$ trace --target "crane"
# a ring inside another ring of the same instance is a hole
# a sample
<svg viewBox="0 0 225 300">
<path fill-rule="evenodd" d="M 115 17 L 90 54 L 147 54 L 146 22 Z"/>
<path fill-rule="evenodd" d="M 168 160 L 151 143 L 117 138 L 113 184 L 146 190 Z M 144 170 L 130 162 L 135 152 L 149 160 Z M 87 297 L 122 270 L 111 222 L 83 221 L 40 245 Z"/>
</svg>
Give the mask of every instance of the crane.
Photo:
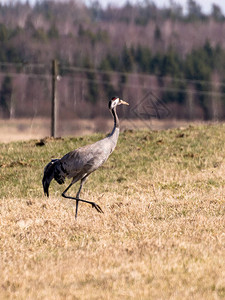
<svg viewBox="0 0 225 300">
<path fill-rule="evenodd" d="M 72 178 L 72 181 L 62 194 L 62 197 L 74 200 L 76 201 L 75 219 L 77 218 L 78 208 L 79 202 L 83 202 L 92 205 L 99 213 L 103 213 L 101 207 L 94 202 L 89 201 L 80 199 L 80 193 L 83 186 L 89 175 L 96 170 L 107 160 L 109 156 L 114 150 L 116 146 L 119 135 L 119 121 L 116 110 L 117 106 L 122 104 L 125 105 L 129 105 L 128 103 L 118 97 L 113 97 L 108 104 L 109 109 L 113 117 L 114 121 L 114 126 L 111 133 L 109 135 L 93 144 L 87 145 L 74 150 L 66 154 L 60 159 L 53 159 L 45 166 L 44 171 L 42 182 L 45 196 L 49 197 L 49 186 L 53 178 L 60 184 L 64 183 L 66 178 Z M 80 186 L 75 198 L 74 197 L 69 196 L 65 193 L 72 187 L 70 186 L 80 180 Z"/>
</svg>

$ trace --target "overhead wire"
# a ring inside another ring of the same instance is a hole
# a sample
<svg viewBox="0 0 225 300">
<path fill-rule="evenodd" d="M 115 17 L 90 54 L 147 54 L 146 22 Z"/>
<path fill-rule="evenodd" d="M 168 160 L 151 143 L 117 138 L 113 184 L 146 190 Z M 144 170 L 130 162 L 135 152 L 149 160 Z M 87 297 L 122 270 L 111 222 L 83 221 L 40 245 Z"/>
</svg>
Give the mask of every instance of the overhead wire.
<svg viewBox="0 0 225 300">
<path fill-rule="evenodd" d="M 116 78 L 122 76 L 137 77 L 141 81 L 142 78 L 149 79 L 153 79 L 157 78 L 159 80 L 161 79 L 169 82 L 179 82 L 189 84 L 205 84 L 208 88 L 215 85 L 211 81 L 199 80 L 194 80 L 186 78 L 176 78 L 169 76 L 164 76 L 164 77 L 151 74 L 135 73 L 122 72 L 114 71 L 105 71 L 97 69 L 91 68 L 92 69 L 87 68 L 71 66 L 67 66 L 63 64 L 59 64 L 60 78 L 62 79 L 68 77 L 75 77 L 74 80 L 76 82 L 91 82 L 96 84 L 109 85 L 113 85 L 113 83 L 109 81 L 100 79 L 101 78 L 93 79 L 87 78 L 79 76 L 77 78 L 77 74 L 71 74 L 65 73 L 71 71 L 78 73 L 92 73 L 98 75 L 112 75 Z M 0 62 L 0 77 L 6 75 L 11 77 L 22 76 L 34 78 L 42 78 L 49 79 L 52 77 L 51 73 L 51 69 L 50 65 L 38 63 L 28 63 L 24 62 L 18 63 Z M 225 93 L 211 90 L 209 91 L 205 90 L 201 91 L 197 90 L 191 90 L 187 87 L 186 89 L 171 87 L 151 87 L 151 90 L 159 91 L 179 92 L 189 94 L 214 95 L 222 96 Z M 118 85 L 125 87 L 134 88 L 141 88 L 149 90 L 149 86 L 145 86 L 146 83 L 142 81 L 144 84 L 134 83 L 128 83 L 118 82 Z M 24 72 L 20 70 L 16 71 L 8 71 L 6 70 L 2 71 L 1 67 L 12 67 L 16 68 L 20 67 L 28 69 L 31 69 L 29 72 Z M 33 71 L 32 72 L 32 68 L 45 68 L 45 72 L 39 73 Z M 216 85 L 221 87 L 225 87 L 225 83 L 217 81 Z"/>
</svg>

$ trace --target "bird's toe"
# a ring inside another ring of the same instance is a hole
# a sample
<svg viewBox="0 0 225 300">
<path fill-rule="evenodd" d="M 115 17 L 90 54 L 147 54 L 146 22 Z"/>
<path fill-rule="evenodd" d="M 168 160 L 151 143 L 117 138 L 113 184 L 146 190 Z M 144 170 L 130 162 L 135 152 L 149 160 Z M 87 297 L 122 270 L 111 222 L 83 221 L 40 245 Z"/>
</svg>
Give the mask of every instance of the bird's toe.
<svg viewBox="0 0 225 300">
<path fill-rule="evenodd" d="M 92 206 L 94 208 L 100 213 L 104 213 L 100 206 L 95 203 L 93 203 Z"/>
</svg>

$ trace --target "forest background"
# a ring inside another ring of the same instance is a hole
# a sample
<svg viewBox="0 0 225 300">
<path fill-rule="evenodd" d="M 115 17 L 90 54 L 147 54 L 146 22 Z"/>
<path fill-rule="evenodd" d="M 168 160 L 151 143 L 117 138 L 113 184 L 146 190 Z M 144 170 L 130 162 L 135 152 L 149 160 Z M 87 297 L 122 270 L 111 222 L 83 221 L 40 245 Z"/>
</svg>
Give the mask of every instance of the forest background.
<svg viewBox="0 0 225 300">
<path fill-rule="evenodd" d="M 172 1 L 167 8 L 159 8 L 152 0 L 136 4 L 127 3 L 121 7 L 110 6 L 104 7 L 96 0 L 89 5 L 76 1 L 61 2 L 44 0 L 31 5 L 30 3 L 12 2 L 0 5 L 0 119 L 37 118 L 50 118 L 51 110 L 51 68 L 53 59 L 58 59 L 60 79 L 57 83 L 57 96 L 59 100 L 59 118 L 66 121 L 73 118 L 85 119 L 104 118 L 110 117 L 106 108 L 106 103 L 110 97 L 117 95 L 129 101 L 131 109 L 123 112 L 123 117 L 133 119 L 158 118 L 196 120 L 223 120 L 225 116 L 225 18 L 219 5 L 213 5 L 210 14 L 204 14 L 201 7 L 193 0 L 187 1 L 187 12 L 183 13 L 183 8 Z M 142 103 L 150 93 L 151 103 L 157 109 L 157 113 L 143 111 Z M 99 122 L 99 128 L 105 124 Z"/>
</svg>

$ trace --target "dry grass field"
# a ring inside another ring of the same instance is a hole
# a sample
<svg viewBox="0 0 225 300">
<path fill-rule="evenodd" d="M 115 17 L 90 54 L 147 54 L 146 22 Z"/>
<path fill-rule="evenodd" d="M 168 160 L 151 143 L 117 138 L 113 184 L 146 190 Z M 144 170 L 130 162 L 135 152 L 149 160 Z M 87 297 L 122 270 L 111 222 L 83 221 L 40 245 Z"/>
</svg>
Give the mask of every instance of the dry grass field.
<svg viewBox="0 0 225 300">
<path fill-rule="evenodd" d="M 161 131 L 126 131 L 120 135 L 116 150 L 102 168 L 92 174 L 83 189 L 82 198 L 97 202 L 102 208 L 105 214 L 99 214 L 88 205 L 81 203 L 79 207 L 78 220 L 74 221 L 74 203 L 59 196 L 66 186 L 59 186 L 54 181 L 50 187 L 50 198 L 46 199 L 43 195 L 41 183 L 43 168 L 52 157 L 60 157 L 68 151 L 101 138 L 101 134 L 84 137 L 45 140 L 45 145 L 41 147 L 36 145 L 36 140 L 0 144 L 0 299 L 167 299 L 225 299 L 225 153 L 224 149 L 225 133 L 225 124 L 190 126 L 184 129 L 173 129 Z M 69 190 L 71 195 L 76 193 L 78 184 Z"/>
</svg>

